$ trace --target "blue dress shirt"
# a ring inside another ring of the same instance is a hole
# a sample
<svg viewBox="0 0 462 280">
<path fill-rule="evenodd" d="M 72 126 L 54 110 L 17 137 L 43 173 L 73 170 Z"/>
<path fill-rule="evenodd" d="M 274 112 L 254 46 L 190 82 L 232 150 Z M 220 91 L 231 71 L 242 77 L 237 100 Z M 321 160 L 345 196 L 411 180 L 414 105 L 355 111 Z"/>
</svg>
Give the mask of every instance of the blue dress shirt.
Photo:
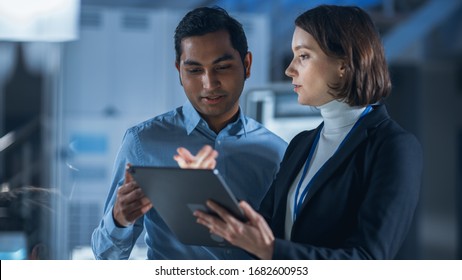
<svg viewBox="0 0 462 280">
<path fill-rule="evenodd" d="M 239 117 L 235 122 L 228 125 L 217 134 L 210 129 L 191 104 L 187 102 L 184 106 L 146 121 L 127 130 L 115 162 L 113 178 L 104 209 L 104 215 L 98 227 L 94 230 L 91 243 L 94 254 L 97 259 L 128 259 L 135 243 L 144 228 L 146 229 L 145 241 L 148 248 L 147 259 L 248 259 L 252 257 L 240 249 L 220 248 L 184 245 L 176 238 L 156 211 L 155 207 L 136 221 L 133 225 L 123 228 L 117 227 L 113 221 L 112 211 L 116 196 L 116 189 L 123 184 L 126 163 L 145 166 L 178 166 L 173 156 L 179 146 L 183 146 L 195 154 L 206 144 L 210 145 L 218 151 L 217 168 L 233 192 L 239 200 L 247 200 L 256 210 L 265 195 L 277 172 L 287 145 L 283 140 L 254 120 L 247 117 L 240 111 Z"/>
</svg>

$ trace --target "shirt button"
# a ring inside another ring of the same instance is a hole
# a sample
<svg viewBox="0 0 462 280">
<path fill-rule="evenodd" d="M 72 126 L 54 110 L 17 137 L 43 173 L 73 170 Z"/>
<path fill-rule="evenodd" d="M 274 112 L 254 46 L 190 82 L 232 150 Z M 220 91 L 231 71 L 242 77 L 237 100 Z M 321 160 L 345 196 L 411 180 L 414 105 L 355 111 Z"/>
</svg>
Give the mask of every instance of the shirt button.
<svg viewBox="0 0 462 280">
<path fill-rule="evenodd" d="M 218 142 L 217 140 L 218 145 L 222 144 L 221 143 L 220 139 Z"/>
<path fill-rule="evenodd" d="M 231 250 L 227 249 L 226 252 L 226 254 L 229 254 L 227 255 L 231 254 Z"/>
</svg>

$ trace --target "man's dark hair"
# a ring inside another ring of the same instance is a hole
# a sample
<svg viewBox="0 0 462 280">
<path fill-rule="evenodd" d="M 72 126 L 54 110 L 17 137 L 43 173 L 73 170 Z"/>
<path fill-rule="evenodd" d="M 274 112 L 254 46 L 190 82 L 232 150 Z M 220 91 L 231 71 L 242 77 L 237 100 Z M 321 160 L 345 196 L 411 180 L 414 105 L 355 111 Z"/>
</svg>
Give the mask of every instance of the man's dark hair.
<svg viewBox="0 0 462 280">
<path fill-rule="evenodd" d="M 247 39 L 242 26 L 237 20 L 232 17 L 222 8 L 216 6 L 214 7 L 205 7 L 197 8 L 187 13 L 179 23 L 175 31 L 174 39 L 176 56 L 176 62 L 180 64 L 180 59 L 182 51 L 181 46 L 181 41 L 185 38 L 196 36 L 201 36 L 210 33 L 223 30 L 227 31 L 229 34 L 231 43 L 234 49 L 238 51 L 241 57 L 242 63 L 248 51 Z"/>
</svg>

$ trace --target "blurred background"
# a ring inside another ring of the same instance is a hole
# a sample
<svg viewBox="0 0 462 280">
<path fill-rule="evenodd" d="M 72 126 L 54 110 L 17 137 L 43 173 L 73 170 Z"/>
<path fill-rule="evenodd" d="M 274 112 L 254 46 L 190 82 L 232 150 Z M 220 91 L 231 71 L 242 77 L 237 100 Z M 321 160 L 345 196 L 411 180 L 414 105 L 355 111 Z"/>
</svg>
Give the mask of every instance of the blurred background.
<svg viewBox="0 0 462 280">
<path fill-rule="evenodd" d="M 173 32 L 179 20 L 188 10 L 201 6 L 219 5 L 243 23 L 254 59 L 251 78 L 247 81 L 241 104 L 245 111 L 288 141 L 298 132 L 316 126 L 320 120 L 318 112 L 297 105 L 297 99 L 284 72 L 292 56 L 290 47 L 295 17 L 304 11 L 320 4 L 357 5 L 368 11 L 377 25 L 382 36 L 393 82 L 393 94 L 387 101 L 389 112 L 402 126 L 416 135 L 422 143 L 425 158 L 422 193 L 414 224 L 398 259 L 462 259 L 462 116 L 460 112 L 462 103 L 462 0 L 271 0 L 219 0 L 215 1 L 193 0 L 0 0 L 0 192 L 26 185 L 58 189 L 64 198 L 53 202 L 56 215 L 51 222 L 51 251 L 53 259 L 93 259 L 90 244 L 91 233 L 98 224 L 109 187 L 113 162 L 125 130 L 130 126 L 183 104 L 185 99 L 174 64 Z M 131 258 L 146 258 L 144 239 L 140 238 Z M 0 231 L 0 252 L 8 243 Z"/>
</svg>

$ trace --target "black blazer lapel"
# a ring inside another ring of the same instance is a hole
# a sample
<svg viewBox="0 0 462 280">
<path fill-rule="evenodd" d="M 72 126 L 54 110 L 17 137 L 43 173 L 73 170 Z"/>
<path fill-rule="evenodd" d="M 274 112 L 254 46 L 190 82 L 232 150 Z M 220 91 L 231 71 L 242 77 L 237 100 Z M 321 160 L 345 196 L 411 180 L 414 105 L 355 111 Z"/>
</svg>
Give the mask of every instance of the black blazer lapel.
<svg viewBox="0 0 462 280">
<path fill-rule="evenodd" d="M 384 105 L 374 106 L 374 110 L 364 117 L 351 133 L 348 138 L 343 144 L 343 145 L 324 165 L 318 172 L 314 180 L 302 205 L 301 212 L 320 188 L 322 187 L 332 174 L 356 149 L 361 143 L 367 139 L 369 130 L 376 127 L 385 120 L 390 118 L 387 112 Z"/>
<path fill-rule="evenodd" d="M 275 197 L 286 197 L 290 187 L 301 169 L 305 163 L 312 145 L 319 130 L 321 130 L 323 126 L 323 122 L 314 130 L 309 132 L 307 131 L 305 135 L 301 135 L 300 139 L 297 139 L 292 150 L 293 151 L 290 155 L 285 161 L 284 166 L 281 166 L 281 171 L 285 172 L 279 177 L 283 179 L 280 184 L 280 185 L 284 187 L 279 187 Z"/>
<path fill-rule="evenodd" d="M 312 131 L 305 131 L 298 135 L 292 140 L 286 153 L 290 153 L 287 158 L 285 158 L 281 166 L 280 172 L 277 177 L 277 186 L 275 189 L 275 202 L 276 204 L 274 209 L 272 222 L 277 225 L 273 227 L 273 230 L 280 231 L 282 235 L 278 235 L 283 237 L 285 216 L 287 204 L 287 198 L 289 190 L 294 181 L 304 164 L 306 160 L 317 133 L 323 127 L 323 123 Z M 274 216 L 278 214 L 280 216 Z"/>
</svg>

